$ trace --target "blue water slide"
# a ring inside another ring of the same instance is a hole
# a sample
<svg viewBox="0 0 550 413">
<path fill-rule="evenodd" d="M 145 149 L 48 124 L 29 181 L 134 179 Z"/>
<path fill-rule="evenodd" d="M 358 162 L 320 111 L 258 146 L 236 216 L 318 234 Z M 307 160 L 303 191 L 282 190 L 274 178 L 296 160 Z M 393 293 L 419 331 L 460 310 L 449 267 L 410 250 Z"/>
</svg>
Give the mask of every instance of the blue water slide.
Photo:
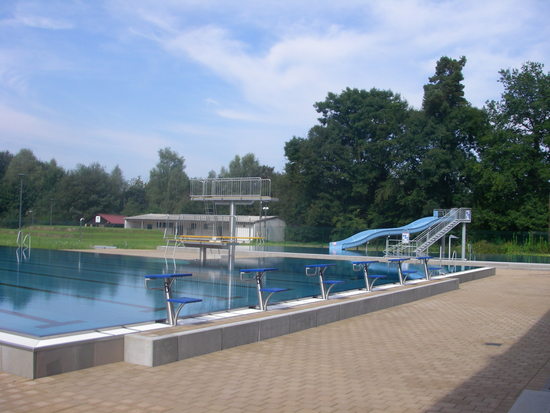
<svg viewBox="0 0 550 413">
<path fill-rule="evenodd" d="M 329 246 L 330 253 L 336 254 L 341 252 L 346 249 L 362 245 L 374 239 L 387 236 L 400 235 L 405 232 L 411 233 L 417 233 L 425 230 L 436 224 L 441 218 L 435 215 L 416 220 L 404 226 L 395 228 L 387 228 L 366 230 L 340 241 L 335 241 L 330 243 Z"/>
</svg>

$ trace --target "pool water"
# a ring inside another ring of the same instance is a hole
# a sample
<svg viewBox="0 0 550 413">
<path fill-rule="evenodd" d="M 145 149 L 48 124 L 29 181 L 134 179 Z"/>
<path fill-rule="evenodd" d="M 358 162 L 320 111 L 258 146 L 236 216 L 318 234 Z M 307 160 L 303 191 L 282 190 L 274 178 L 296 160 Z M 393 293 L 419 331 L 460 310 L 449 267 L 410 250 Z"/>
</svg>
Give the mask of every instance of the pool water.
<svg viewBox="0 0 550 413">
<path fill-rule="evenodd" d="M 200 298 L 204 301 L 185 306 L 179 317 L 253 306 L 257 306 L 256 284 L 241 279 L 239 269 L 266 267 L 275 267 L 279 270 L 266 273 L 264 285 L 268 287 L 283 287 L 291 290 L 276 294 L 271 299 L 269 303 L 319 295 L 318 277 L 305 277 L 304 266 L 323 261 L 288 258 L 251 258 L 236 260 L 234 272 L 229 272 L 225 261 L 215 261 L 201 266 L 197 261 L 172 260 L 91 253 L 33 249 L 26 259 L 17 256 L 15 248 L 0 247 L 0 330 L 9 331 L 41 337 L 166 319 L 166 309 L 163 291 L 145 288 L 144 275 L 185 272 L 194 274 L 178 281 L 175 287 L 175 296 L 186 296 Z M 325 279 L 338 279 L 346 281 L 334 287 L 333 292 L 362 288 L 364 284 L 361 272 L 353 272 L 351 262 L 331 260 L 327 255 L 327 263 L 336 264 L 327 270 Z M 371 266 L 370 273 L 388 273 L 385 283 L 395 283 L 398 279 L 396 266 L 381 263 Z M 422 267 L 415 263 L 407 266 L 422 273 Z"/>
<path fill-rule="evenodd" d="M 507 262 L 512 262 L 550 264 L 550 255 L 532 255 L 524 254 L 520 255 L 512 254 L 476 254 L 473 255 L 467 254 L 466 260 L 470 261 L 484 261 Z M 303 247 L 287 246 L 256 246 L 250 248 L 258 251 L 299 253 L 320 254 L 331 255 L 328 248 Z M 367 255 L 364 247 L 356 249 L 340 251 L 337 255 L 345 255 L 363 257 Z M 369 257 L 383 257 L 385 252 L 378 250 L 370 249 L 367 251 Z M 460 256 L 460 250 L 455 250 L 459 258 Z M 440 254 L 432 254 L 435 257 Z"/>
</svg>

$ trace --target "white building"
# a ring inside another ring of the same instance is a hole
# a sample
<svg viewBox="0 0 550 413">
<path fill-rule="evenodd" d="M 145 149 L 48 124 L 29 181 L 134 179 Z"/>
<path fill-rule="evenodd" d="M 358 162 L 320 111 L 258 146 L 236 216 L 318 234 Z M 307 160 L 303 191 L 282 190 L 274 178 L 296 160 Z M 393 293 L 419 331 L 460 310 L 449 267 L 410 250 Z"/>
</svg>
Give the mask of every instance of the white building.
<svg viewBox="0 0 550 413">
<path fill-rule="evenodd" d="M 186 214 L 145 214 L 126 218 L 124 228 L 160 230 L 164 231 L 166 236 L 183 235 L 230 236 L 230 215 Z M 236 222 L 236 237 L 264 237 L 267 241 L 284 242 L 285 222 L 276 216 L 239 216 L 235 216 Z"/>
</svg>

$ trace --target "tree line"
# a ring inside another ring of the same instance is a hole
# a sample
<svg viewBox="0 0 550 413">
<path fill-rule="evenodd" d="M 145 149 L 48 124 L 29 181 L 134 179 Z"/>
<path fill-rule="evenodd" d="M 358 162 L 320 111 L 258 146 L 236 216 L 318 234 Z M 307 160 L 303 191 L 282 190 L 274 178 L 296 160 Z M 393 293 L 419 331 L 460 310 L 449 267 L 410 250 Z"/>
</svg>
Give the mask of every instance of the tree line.
<svg viewBox="0 0 550 413">
<path fill-rule="evenodd" d="M 502 231 L 541 231 L 548 228 L 550 201 L 550 75 L 541 63 L 528 62 L 518 69 L 504 69 L 499 72 L 503 91 L 500 100 L 487 102 L 481 109 L 473 106 L 464 98 L 463 73 L 467 58 L 442 57 L 424 88 L 422 108 L 414 109 L 398 94 L 390 90 L 364 90 L 347 88 L 338 94 L 329 93 L 324 101 L 314 104 L 320 118 L 305 137 L 294 137 L 285 143 L 286 164 L 282 173 L 260 163 L 254 154 L 238 155 L 217 173 L 211 170 L 209 177 L 232 177 L 259 176 L 272 179 L 272 193 L 280 200 L 270 206 L 270 214 L 280 215 L 294 231 L 293 238 L 303 241 L 337 239 L 367 228 L 402 225 L 440 208 L 472 207 L 475 228 Z M 63 170 L 55 161 L 41 162 L 26 148 L 15 154 L 0 151 L 0 226 L 17 226 L 20 186 L 24 185 L 23 200 L 25 222 L 74 224 L 82 217 L 88 219 L 99 212 L 132 215 L 152 212 L 167 213 L 202 213 L 203 205 L 189 200 L 189 179 L 185 172 L 185 158 L 169 148 L 159 149 L 159 161 L 151 171 L 147 183 L 140 178 L 125 181 L 119 166 L 108 172 L 99 164 L 79 165 L 73 170 Z"/>
</svg>

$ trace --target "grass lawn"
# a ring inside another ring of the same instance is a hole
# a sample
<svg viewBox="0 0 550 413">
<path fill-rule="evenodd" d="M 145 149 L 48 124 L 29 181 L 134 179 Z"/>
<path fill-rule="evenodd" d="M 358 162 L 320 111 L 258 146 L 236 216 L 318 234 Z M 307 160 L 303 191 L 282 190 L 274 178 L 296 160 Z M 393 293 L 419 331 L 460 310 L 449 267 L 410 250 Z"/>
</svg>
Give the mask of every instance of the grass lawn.
<svg viewBox="0 0 550 413">
<path fill-rule="evenodd" d="M 92 248 L 97 245 L 108 246 L 113 246 L 118 248 L 137 249 L 154 249 L 160 245 L 165 245 L 162 231 L 133 229 L 89 227 L 55 226 L 33 226 L 23 228 L 23 234 L 31 234 L 31 246 L 34 248 L 57 249 L 87 249 Z M 18 229 L 12 229 L 0 228 L 0 246 L 16 246 Z"/>
</svg>

